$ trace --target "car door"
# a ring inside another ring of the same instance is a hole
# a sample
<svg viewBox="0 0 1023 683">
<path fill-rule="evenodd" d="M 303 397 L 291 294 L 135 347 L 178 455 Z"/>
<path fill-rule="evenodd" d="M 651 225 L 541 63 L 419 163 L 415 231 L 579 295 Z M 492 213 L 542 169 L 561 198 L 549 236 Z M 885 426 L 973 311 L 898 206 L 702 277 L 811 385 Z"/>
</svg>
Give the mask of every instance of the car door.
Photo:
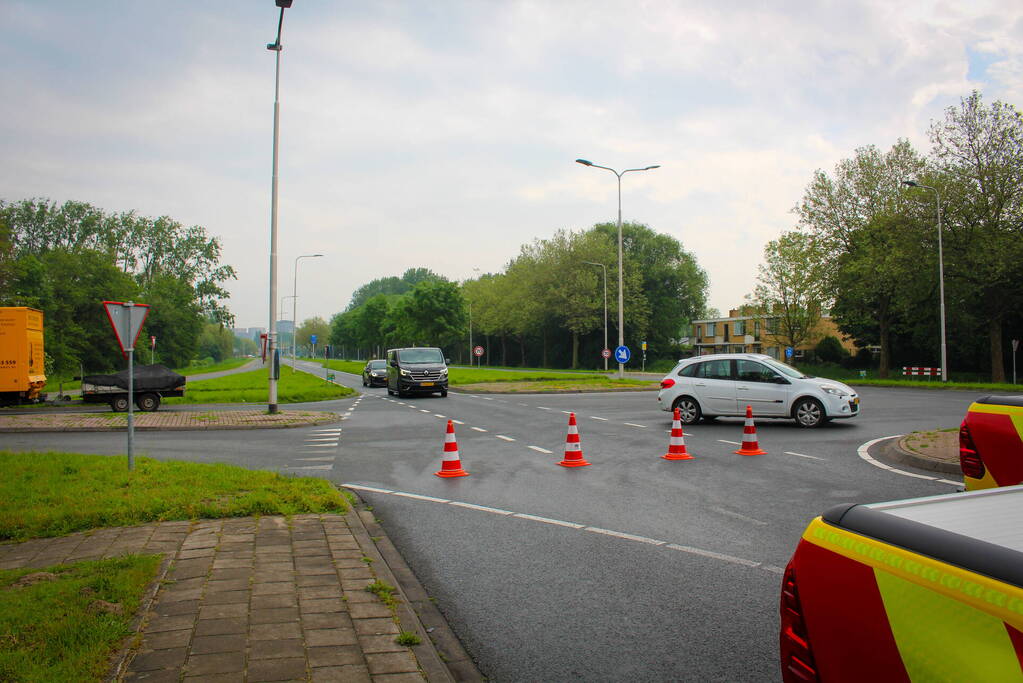
<svg viewBox="0 0 1023 683">
<path fill-rule="evenodd" d="M 736 359 L 735 394 L 738 413 L 744 413 L 747 405 L 751 406 L 754 416 L 782 416 L 787 414 L 792 388 L 791 383 L 769 367 L 755 360 Z"/>
<path fill-rule="evenodd" d="M 731 415 L 736 414 L 736 399 L 735 384 L 732 371 L 732 359 L 716 359 L 702 362 L 692 380 L 693 390 L 705 414 L 724 415 Z"/>
</svg>

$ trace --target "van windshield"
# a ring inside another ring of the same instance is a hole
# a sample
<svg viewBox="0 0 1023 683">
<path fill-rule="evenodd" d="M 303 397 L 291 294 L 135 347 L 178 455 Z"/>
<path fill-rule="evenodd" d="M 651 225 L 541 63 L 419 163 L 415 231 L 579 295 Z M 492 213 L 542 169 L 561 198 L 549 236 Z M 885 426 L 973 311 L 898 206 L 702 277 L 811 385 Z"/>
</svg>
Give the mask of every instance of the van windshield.
<svg viewBox="0 0 1023 683">
<path fill-rule="evenodd" d="M 399 360 L 403 363 L 423 363 L 444 364 L 444 357 L 440 350 L 436 348 L 415 348 L 411 349 L 404 349 L 399 352 Z"/>
</svg>

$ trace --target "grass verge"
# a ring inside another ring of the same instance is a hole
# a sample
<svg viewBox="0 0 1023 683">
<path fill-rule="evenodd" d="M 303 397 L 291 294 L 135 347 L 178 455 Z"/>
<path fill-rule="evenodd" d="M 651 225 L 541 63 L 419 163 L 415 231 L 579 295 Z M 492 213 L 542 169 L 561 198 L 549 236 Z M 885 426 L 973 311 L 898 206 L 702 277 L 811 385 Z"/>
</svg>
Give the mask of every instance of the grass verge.
<svg viewBox="0 0 1023 683">
<path fill-rule="evenodd" d="M 267 399 L 267 369 L 259 369 L 254 371 L 234 374 L 218 378 L 187 383 L 184 398 L 166 398 L 164 403 L 171 404 L 246 403 L 265 403 Z M 353 389 L 326 382 L 322 377 L 317 377 L 304 372 L 291 372 L 283 367 L 278 385 L 278 403 L 313 402 L 347 397 L 356 393 Z"/>
<path fill-rule="evenodd" d="M 127 456 L 101 456 L 52 452 L 16 453 L 0 450 L 0 541 L 21 541 L 29 538 L 58 536 L 99 527 L 126 526 L 158 521 L 266 515 L 286 515 L 310 512 L 346 512 L 347 506 L 344 496 L 325 479 L 288 477 L 274 472 L 249 470 L 227 465 L 190 463 L 175 461 L 164 462 L 142 457 L 136 459 L 134 472 L 127 471 Z"/>
<path fill-rule="evenodd" d="M 132 634 L 132 621 L 147 585 L 155 576 L 161 561 L 161 555 L 131 555 L 106 560 L 82 562 L 37 569 L 0 570 L 0 681 L 67 681 L 102 680 L 106 676 L 110 658 L 124 638 Z"/>
</svg>

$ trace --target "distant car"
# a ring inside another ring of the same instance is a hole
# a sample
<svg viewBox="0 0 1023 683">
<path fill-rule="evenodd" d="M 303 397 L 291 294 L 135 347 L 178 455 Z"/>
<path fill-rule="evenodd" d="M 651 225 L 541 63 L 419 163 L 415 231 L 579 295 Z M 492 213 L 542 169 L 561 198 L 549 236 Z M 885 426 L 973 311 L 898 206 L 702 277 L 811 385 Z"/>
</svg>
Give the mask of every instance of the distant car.
<svg viewBox="0 0 1023 683">
<path fill-rule="evenodd" d="M 755 418 L 793 418 L 800 427 L 814 428 L 832 419 L 853 417 L 858 414 L 860 399 L 850 387 L 837 381 L 809 376 L 793 367 L 762 354 L 735 353 L 699 356 L 680 361 L 662 381 L 658 399 L 661 409 L 667 411 L 679 408 L 682 424 L 693 424 L 704 418 L 745 415 L 746 406 L 751 406 Z"/>
<path fill-rule="evenodd" d="M 385 360 L 371 360 L 366 365 L 362 373 L 362 380 L 363 386 L 387 386 L 387 365 Z"/>
</svg>

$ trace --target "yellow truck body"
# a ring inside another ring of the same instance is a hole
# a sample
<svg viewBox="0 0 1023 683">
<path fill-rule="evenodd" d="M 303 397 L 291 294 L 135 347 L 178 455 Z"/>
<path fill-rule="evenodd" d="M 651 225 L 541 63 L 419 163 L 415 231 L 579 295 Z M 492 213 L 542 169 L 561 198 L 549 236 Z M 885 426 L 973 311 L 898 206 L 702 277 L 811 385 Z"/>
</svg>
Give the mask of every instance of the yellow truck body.
<svg viewBox="0 0 1023 683">
<path fill-rule="evenodd" d="M 43 312 L 38 310 L 26 307 L 0 307 L 0 397 L 10 401 L 37 400 L 46 383 L 43 328 Z"/>
</svg>

